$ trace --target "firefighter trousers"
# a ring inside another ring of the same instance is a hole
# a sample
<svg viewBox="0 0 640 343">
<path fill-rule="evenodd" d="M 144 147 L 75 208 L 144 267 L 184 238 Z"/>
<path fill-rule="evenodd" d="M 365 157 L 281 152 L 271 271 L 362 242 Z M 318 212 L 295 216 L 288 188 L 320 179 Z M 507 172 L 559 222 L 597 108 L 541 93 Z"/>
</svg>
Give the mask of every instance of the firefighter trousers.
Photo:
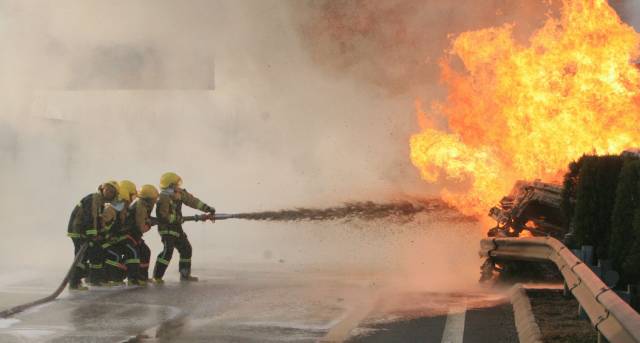
<svg viewBox="0 0 640 343">
<path fill-rule="evenodd" d="M 139 279 L 140 275 L 140 261 L 139 252 L 136 241 L 128 236 L 120 238 L 118 241 L 105 245 L 105 268 L 107 272 L 107 277 L 109 281 L 121 282 L 124 278 L 125 274 L 129 281 L 135 281 Z"/>
<path fill-rule="evenodd" d="M 140 258 L 140 280 L 149 280 L 149 271 L 148 273 L 150 263 L 151 251 L 145 241 L 141 237 L 137 242 L 138 251 Z"/>
<path fill-rule="evenodd" d="M 157 279 L 162 279 L 173 255 L 174 248 L 177 250 L 180 256 L 179 265 L 179 269 L 181 276 L 189 276 L 191 273 L 191 266 L 192 248 L 187 236 L 184 232 L 179 232 L 174 235 L 170 234 L 162 235 L 162 241 L 164 246 L 162 252 L 157 257 L 156 263 L 154 268 L 153 277 Z"/>
<path fill-rule="evenodd" d="M 75 266 L 71 276 L 69 282 L 71 286 L 78 286 L 81 282 L 81 280 L 87 276 L 87 268 L 86 259 L 87 253 L 85 250 L 84 256 L 77 262 Z M 79 250 L 86 241 L 86 239 L 80 238 L 72 238 L 73 243 L 74 247 L 74 258 L 78 254 Z"/>
<path fill-rule="evenodd" d="M 89 269 L 88 274 L 89 282 L 93 284 L 100 284 L 106 281 L 106 277 L 104 267 L 104 251 L 99 241 L 95 240 L 91 240 L 88 247 L 86 256 L 89 261 Z"/>
</svg>

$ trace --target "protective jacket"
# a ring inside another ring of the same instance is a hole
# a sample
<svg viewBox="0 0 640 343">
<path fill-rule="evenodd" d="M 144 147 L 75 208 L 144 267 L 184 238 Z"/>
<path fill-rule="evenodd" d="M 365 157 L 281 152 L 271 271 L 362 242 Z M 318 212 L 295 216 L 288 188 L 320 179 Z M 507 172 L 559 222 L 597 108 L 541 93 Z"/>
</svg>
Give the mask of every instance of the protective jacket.
<svg viewBox="0 0 640 343">
<path fill-rule="evenodd" d="M 207 212 L 211 212 L 215 211 L 214 209 L 203 202 L 183 189 L 178 197 L 170 189 L 165 189 L 160 194 L 156 207 L 156 214 L 158 221 L 158 230 L 161 235 L 171 235 L 179 238 L 182 231 L 182 205 L 184 204 L 192 208 Z"/>
<path fill-rule="evenodd" d="M 76 253 L 82 241 L 89 238 L 89 245 L 87 249 L 85 258 L 89 261 L 88 279 L 90 283 L 100 285 L 105 279 L 105 272 L 103 268 L 104 256 L 104 252 L 101 246 L 101 237 L 106 234 L 104 225 L 105 221 L 104 214 L 105 204 L 107 203 L 101 193 L 97 192 L 85 196 L 73 210 L 70 219 L 68 227 L 68 235 L 74 242 L 74 249 Z M 71 282 L 77 284 L 84 273 L 79 265 Z"/>
<path fill-rule="evenodd" d="M 127 208 L 126 203 L 119 202 L 115 206 L 112 204 L 106 206 L 101 216 L 103 224 L 102 229 L 100 232 L 104 242 L 101 247 L 105 248 L 114 245 L 127 238 L 126 235 L 126 228 L 125 223 L 127 215 Z"/>
<path fill-rule="evenodd" d="M 101 219 L 104 209 L 105 201 L 101 193 L 97 192 L 85 196 L 73 210 L 70 219 L 68 227 L 68 236 L 72 238 L 95 238 L 99 235 L 102 224 L 102 219 Z"/>
<path fill-rule="evenodd" d="M 144 231 L 145 233 L 151 225 L 151 211 L 155 205 L 152 201 L 139 198 L 129 208 L 127 219 L 124 226 L 127 228 L 127 234 L 135 241 L 140 261 L 139 268 L 139 278 L 142 280 L 147 280 L 149 276 L 148 271 L 151 253 L 150 249 L 143 238 Z"/>
<path fill-rule="evenodd" d="M 124 227 L 125 229 L 125 233 L 131 235 L 134 239 L 139 240 L 145 231 L 147 226 L 151 226 L 151 217 L 150 217 L 154 204 L 149 201 L 145 201 L 144 199 L 139 199 L 130 205 Z"/>
<path fill-rule="evenodd" d="M 141 261 L 138 246 L 138 240 L 133 237 L 131 233 L 131 229 L 127 224 L 127 220 L 130 216 L 128 209 L 128 203 L 124 202 L 119 202 L 106 207 L 104 215 L 106 226 L 105 242 L 101 245 L 105 252 L 105 264 L 107 279 L 111 282 L 120 282 L 123 280 L 125 273 L 130 282 L 138 282 L 140 275 L 140 265 Z"/>
</svg>

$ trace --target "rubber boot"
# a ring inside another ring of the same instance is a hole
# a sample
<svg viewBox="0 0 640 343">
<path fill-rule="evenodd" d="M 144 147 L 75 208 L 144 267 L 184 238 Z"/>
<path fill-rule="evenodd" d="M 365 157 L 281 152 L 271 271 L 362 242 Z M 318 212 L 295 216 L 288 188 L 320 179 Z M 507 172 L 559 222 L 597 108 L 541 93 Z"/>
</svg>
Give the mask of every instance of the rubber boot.
<svg viewBox="0 0 640 343">
<path fill-rule="evenodd" d="M 106 285 L 106 275 L 104 269 L 101 267 L 97 269 L 92 269 L 89 273 L 89 285 L 95 287 L 100 287 Z"/>
<path fill-rule="evenodd" d="M 147 285 L 146 281 L 142 280 L 134 279 L 131 279 L 127 280 L 127 285 L 131 287 L 134 286 L 145 286 Z"/>
<path fill-rule="evenodd" d="M 141 264 L 140 267 L 139 274 L 139 278 L 142 280 L 148 280 L 149 278 L 149 270 L 148 263 L 145 265 Z"/>
<path fill-rule="evenodd" d="M 88 288 L 87 287 L 83 285 L 82 280 L 83 275 L 82 274 L 83 270 L 79 270 L 77 267 L 70 279 L 68 285 L 70 290 L 88 290 Z"/>
<path fill-rule="evenodd" d="M 167 267 L 167 265 L 160 263 L 156 262 L 153 272 L 153 279 L 162 279 L 166 271 Z"/>
<path fill-rule="evenodd" d="M 199 278 L 195 276 L 191 275 L 191 273 L 190 268 L 185 268 L 180 270 L 180 281 L 187 282 L 194 282 L 199 281 Z"/>
<path fill-rule="evenodd" d="M 76 291 L 83 291 L 88 290 L 88 287 L 84 285 L 83 285 L 81 280 L 73 280 L 69 282 L 69 290 Z"/>
</svg>

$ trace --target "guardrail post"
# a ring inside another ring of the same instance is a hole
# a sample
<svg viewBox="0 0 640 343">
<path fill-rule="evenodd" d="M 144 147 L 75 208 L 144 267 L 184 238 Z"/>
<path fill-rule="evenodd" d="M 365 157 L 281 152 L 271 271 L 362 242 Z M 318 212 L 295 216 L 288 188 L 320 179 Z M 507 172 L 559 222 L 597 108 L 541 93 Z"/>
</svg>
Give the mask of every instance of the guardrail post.
<svg viewBox="0 0 640 343">
<path fill-rule="evenodd" d="M 593 265 L 593 260 L 594 250 L 593 246 L 587 245 L 583 245 L 581 248 L 580 258 L 587 264 L 591 266 Z"/>
<path fill-rule="evenodd" d="M 581 249 L 571 249 L 572 252 L 576 257 L 581 258 L 582 254 L 581 256 L 582 252 L 581 254 Z"/>
<path fill-rule="evenodd" d="M 638 284 L 629 284 L 627 287 L 628 291 L 630 295 L 630 302 L 629 302 L 631 306 L 637 309 L 640 305 L 638 302 L 638 288 L 639 290 Z"/>
<path fill-rule="evenodd" d="M 623 291 L 619 290 L 615 291 L 618 296 L 624 301 L 629 304 L 633 306 L 632 302 L 633 300 L 633 296 L 632 285 L 628 284 L 627 289 Z"/>
<path fill-rule="evenodd" d="M 597 342 L 600 343 L 609 343 L 609 342 L 598 330 L 597 335 Z"/>
<path fill-rule="evenodd" d="M 578 317 L 583 320 L 589 320 L 589 318 L 588 316 L 581 305 L 579 303 L 578 305 Z"/>
</svg>

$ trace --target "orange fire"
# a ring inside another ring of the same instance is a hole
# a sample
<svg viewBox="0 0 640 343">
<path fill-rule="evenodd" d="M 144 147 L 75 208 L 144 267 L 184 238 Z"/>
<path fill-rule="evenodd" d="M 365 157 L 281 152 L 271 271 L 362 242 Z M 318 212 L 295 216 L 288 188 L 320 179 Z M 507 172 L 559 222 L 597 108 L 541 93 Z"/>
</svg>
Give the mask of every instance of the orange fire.
<svg viewBox="0 0 640 343">
<path fill-rule="evenodd" d="M 512 24 L 460 34 L 453 40 L 451 51 L 441 62 L 442 78 L 448 90 L 447 101 L 434 103 L 428 113 L 424 112 L 418 100 L 416 104 L 421 132 L 412 136 L 410 142 L 412 163 L 420 170 L 422 178 L 429 182 L 443 182 L 442 198 L 469 215 L 482 215 L 504 195 L 518 179 L 558 180 L 569 163 L 586 153 L 617 154 L 630 147 L 640 146 L 640 71 L 633 63 L 640 55 L 640 34 L 622 21 L 606 0 L 564 0 L 560 18 L 549 18 L 524 46 L 514 41 Z M 462 62 L 462 72 L 453 67 L 455 58 Z M 438 122 L 446 122 L 446 128 L 439 127 Z"/>
</svg>

